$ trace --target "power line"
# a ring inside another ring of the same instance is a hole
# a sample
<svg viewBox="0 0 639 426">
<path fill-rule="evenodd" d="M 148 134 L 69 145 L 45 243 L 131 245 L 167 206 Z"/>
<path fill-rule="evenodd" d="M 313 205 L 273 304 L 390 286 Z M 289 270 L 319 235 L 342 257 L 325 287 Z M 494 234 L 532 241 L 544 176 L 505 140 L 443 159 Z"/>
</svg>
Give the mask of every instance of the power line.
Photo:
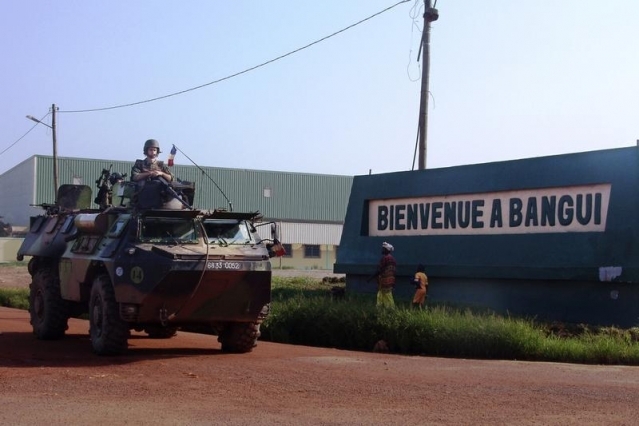
<svg viewBox="0 0 639 426">
<path fill-rule="evenodd" d="M 7 151 L 14 146 L 30 133 L 34 128 L 40 124 L 39 122 L 36 122 L 29 130 L 14 142 L 2 151 L 1 150 L 0 155 L 4 154 Z M 42 117 L 39 121 L 41 121 L 45 119 L 50 113 L 49 111 L 47 114 Z"/>
<path fill-rule="evenodd" d="M 76 113 L 93 112 L 109 110 L 133 106 L 151 102 L 164 99 L 200 89 L 241 75 L 257 69 L 282 59 L 299 52 L 335 36 L 365 22 L 390 10 L 403 3 L 409 2 L 413 0 L 402 0 L 372 15 L 333 33 L 320 39 L 299 48 L 277 57 L 239 72 L 230 75 L 204 84 L 180 91 L 165 95 L 141 101 L 107 107 L 78 110 L 60 110 L 59 113 Z"/>
</svg>

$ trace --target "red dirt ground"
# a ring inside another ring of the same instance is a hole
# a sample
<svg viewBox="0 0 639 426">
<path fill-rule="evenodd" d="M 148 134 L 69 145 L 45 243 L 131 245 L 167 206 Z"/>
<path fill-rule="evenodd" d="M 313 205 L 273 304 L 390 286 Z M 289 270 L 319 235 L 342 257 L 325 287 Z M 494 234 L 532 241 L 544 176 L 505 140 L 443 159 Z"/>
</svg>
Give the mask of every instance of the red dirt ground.
<svg viewBox="0 0 639 426">
<path fill-rule="evenodd" d="M 27 270 L 25 262 L 25 266 L 0 266 L 0 288 L 28 288 L 31 281 L 31 278 Z"/>
<path fill-rule="evenodd" d="M 0 307 L 0 424 L 15 425 L 82 425 L 86 424 L 189 425 L 221 424 L 230 425 L 272 424 L 277 425 L 371 425 L 375 424 L 396 425 L 639 425 L 639 368 L 623 366 L 591 366 L 568 364 L 446 359 L 357 352 L 260 342 L 252 353 L 239 355 L 222 353 L 215 337 L 181 332 L 170 340 L 153 340 L 135 332 L 129 342 L 129 353 L 116 357 L 99 357 L 91 353 L 87 321 L 71 319 L 66 337 L 59 341 L 37 341 L 32 335 L 27 312 Z M 0 268 L 0 281 L 10 279 L 6 268 Z"/>
</svg>

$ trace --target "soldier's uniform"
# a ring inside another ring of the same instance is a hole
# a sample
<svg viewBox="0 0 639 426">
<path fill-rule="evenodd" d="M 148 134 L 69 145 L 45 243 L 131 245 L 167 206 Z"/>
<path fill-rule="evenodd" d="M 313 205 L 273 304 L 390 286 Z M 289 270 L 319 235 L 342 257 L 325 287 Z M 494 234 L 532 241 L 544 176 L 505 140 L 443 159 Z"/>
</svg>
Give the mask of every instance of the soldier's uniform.
<svg viewBox="0 0 639 426">
<path fill-rule="evenodd" d="M 170 170 L 166 164 L 162 161 L 158 160 L 154 162 L 151 162 L 146 159 L 139 159 L 136 160 L 131 172 L 131 179 L 135 182 L 135 176 L 143 172 L 159 170 L 171 176 L 171 180 L 173 180 Z"/>
</svg>

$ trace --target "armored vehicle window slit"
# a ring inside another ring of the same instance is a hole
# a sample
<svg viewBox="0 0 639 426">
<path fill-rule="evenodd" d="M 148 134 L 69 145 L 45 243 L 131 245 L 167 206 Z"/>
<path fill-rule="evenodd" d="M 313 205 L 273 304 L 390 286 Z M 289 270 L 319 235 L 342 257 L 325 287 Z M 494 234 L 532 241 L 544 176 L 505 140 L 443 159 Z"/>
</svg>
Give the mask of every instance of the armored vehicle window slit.
<svg viewBox="0 0 639 426">
<path fill-rule="evenodd" d="M 145 217 L 141 222 L 139 239 L 141 242 L 167 244 L 197 243 L 198 237 L 198 233 L 193 220 L 189 218 L 171 218 Z"/>
<path fill-rule="evenodd" d="M 236 244 L 254 244 L 255 242 L 246 221 L 230 220 L 224 220 L 210 219 L 203 222 L 209 244 L 219 244 L 223 245 Z"/>
<path fill-rule="evenodd" d="M 118 219 L 118 220 L 114 222 L 110 229 L 108 233 L 108 237 L 113 238 L 118 238 L 127 225 L 129 220 L 129 216 L 123 216 Z"/>
<path fill-rule="evenodd" d="M 44 222 L 44 218 L 41 216 L 39 216 L 34 219 L 35 218 L 31 218 L 31 222 L 30 224 L 29 231 L 33 233 L 37 233 Z"/>
<path fill-rule="evenodd" d="M 74 217 L 73 216 L 69 216 L 66 218 L 61 230 L 62 233 L 65 234 L 69 233 L 73 227 L 74 219 Z"/>
<path fill-rule="evenodd" d="M 52 217 L 47 224 L 45 231 L 46 233 L 50 233 L 54 231 L 55 230 L 58 223 L 59 219 L 58 217 Z"/>
</svg>

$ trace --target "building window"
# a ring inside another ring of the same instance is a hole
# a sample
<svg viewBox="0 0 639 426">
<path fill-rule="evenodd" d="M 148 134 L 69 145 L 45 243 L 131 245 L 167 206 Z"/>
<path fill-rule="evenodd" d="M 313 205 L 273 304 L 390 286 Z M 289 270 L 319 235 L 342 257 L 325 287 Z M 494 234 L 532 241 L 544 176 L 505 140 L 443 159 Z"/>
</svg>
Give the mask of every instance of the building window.
<svg viewBox="0 0 639 426">
<path fill-rule="evenodd" d="M 263 196 L 266 198 L 270 198 L 272 195 L 272 188 L 268 187 L 264 187 L 263 190 Z"/>
<path fill-rule="evenodd" d="M 304 257 L 307 258 L 319 258 L 321 257 L 320 246 L 318 245 L 304 245 Z"/>
<path fill-rule="evenodd" d="M 83 184 L 83 180 L 81 176 L 74 175 L 72 178 L 72 181 L 74 185 L 81 185 Z"/>
<path fill-rule="evenodd" d="M 283 247 L 286 253 L 283 257 L 287 258 L 291 258 L 293 257 L 292 248 L 292 244 L 282 244 Z"/>
</svg>

